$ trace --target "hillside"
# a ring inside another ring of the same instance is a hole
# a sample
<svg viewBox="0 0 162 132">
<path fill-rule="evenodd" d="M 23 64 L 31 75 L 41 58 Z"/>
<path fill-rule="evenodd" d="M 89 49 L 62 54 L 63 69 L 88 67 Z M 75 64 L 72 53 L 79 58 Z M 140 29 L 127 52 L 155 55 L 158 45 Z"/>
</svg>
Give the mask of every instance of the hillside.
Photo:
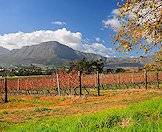
<svg viewBox="0 0 162 132">
<path fill-rule="evenodd" d="M 0 47 L 0 56 L 8 54 L 10 51 L 8 49 L 4 48 L 1 46 Z"/>
<path fill-rule="evenodd" d="M 19 64 L 29 65 L 34 63 L 35 64 L 52 65 L 62 65 L 62 64 L 70 62 L 70 61 L 79 60 L 83 58 L 87 58 L 88 60 L 105 59 L 105 57 L 102 57 L 102 56 L 89 53 L 82 53 L 78 51 L 76 51 L 69 47 L 59 43 L 59 42 L 52 41 L 50 42 L 45 42 L 37 45 L 29 46 L 22 47 L 21 49 L 17 49 L 11 50 L 8 54 L 1 56 L 0 57 L 0 62 L 1 64 L 14 65 L 21 65 Z"/>
<path fill-rule="evenodd" d="M 106 69 L 107 68 L 111 68 L 126 67 L 141 67 L 144 65 L 137 59 L 139 58 L 107 58 L 100 55 L 95 54 L 91 53 L 85 53 L 78 51 L 74 50 L 71 48 L 58 42 L 54 41 L 49 41 L 51 42 L 44 42 L 40 44 L 29 46 L 25 46 L 20 49 L 16 49 L 9 51 L 9 50 L 2 47 L 0 47 L 0 65 L 10 66 L 11 65 L 29 65 L 33 64 L 42 65 L 49 65 L 60 66 L 64 64 L 69 64 L 69 62 L 84 59 L 82 58 L 86 58 L 88 60 L 96 60 L 100 59 L 104 60 Z M 149 61 L 148 58 L 145 58 L 146 62 L 143 63 L 146 63 Z"/>
</svg>

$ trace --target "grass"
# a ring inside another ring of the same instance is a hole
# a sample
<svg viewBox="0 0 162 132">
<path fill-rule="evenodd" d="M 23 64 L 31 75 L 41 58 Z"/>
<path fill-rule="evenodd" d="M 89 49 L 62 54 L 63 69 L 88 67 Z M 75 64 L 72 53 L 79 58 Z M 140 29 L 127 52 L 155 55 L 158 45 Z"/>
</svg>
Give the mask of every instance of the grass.
<svg viewBox="0 0 162 132">
<path fill-rule="evenodd" d="M 101 89 L 106 90 L 113 90 L 122 89 L 120 90 L 125 89 L 137 89 L 144 88 L 145 87 L 145 83 L 133 83 L 135 84 L 131 83 L 124 84 L 120 83 L 122 84 L 107 84 L 101 85 Z M 151 82 L 153 83 L 149 82 L 147 86 L 149 86 L 147 87 L 152 89 L 153 88 L 157 88 L 157 82 Z M 160 84 L 159 87 L 162 87 L 162 84 Z"/>
<path fill-rule="evenodd" d="M 125 132 L 130 131 L 130 132 L 134 131 L 135 132 L 161 132 L 162 130 L 162 118 L 161 120 L 162 112 L 162 99 L 158 99 L 154 100 L 151 100 L 143 102 L 139 104 L 135 104 L 130 106 L 129 107 L 122 110 L 117 110 L 115 109 L 111 110 L 107 110 L 93 114 L 72 116 L 64 118 L 65 117 L 59 117 L 58 119 L 54 118 L 52 119 L 48 118 L 35 122 L 30 122 L 24 123 L 20 125 L 16 125 L 11 127 L 6 131 L 13 132 L 29 132 L 27 131 L 34 132 L 38 132 L 42 131 L 49 132 L 51 131 L 62 132 L 66 130 L 66 132 L 83 132 L 102 131 Z"/>
<path fill-rule="evenodd" d="M 120 131 L 127 132 L 137 132 L 135 131 L 147 132 L 162 131 L 162 121 L 161 117 L 162 111 L 162 92 L 159 90 L 155 90 L 151 89 L 147 90 L 143 89 L 132 89 L 128 90 L 113 90 L 105 91 L 104 96 L 97 97 L 97 96 L 87 96 L 80 97 L 76 96 L 67 96 L 63 97 L 51 96 L 10 96 L 10 102 L 6 104 L 0 104 L 0 131 L 19 132 L 19 131 L 28 132 L 43 131 L 48 132 L 52 131 L 61 132 L 66 130 L 66 132 L 78 132 L 105 131 L 116 132 Z"/>
</svg>

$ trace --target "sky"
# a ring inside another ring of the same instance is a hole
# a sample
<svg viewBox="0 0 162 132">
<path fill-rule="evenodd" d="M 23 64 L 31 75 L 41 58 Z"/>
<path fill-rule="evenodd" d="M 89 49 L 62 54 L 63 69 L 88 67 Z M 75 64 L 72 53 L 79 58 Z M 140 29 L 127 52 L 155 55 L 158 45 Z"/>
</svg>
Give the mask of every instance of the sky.
<svg viewBox="0 0 162 132">
<path fill-rule="evenodd" d="M 24 46 L 38 44 L 42 42 L 49 41 L 57 41 L 79 51 L 95 53 L 108 57 L 120 56 L 127 55 L 132 57 L 137 56 L 141 53 L 132 52 L 128 54 L 124 54 L 118 53 L 115 49 L 115 47 L 112 43 L 113 36 L 115 32 L 111 27 L 118 27 L 119 25 L 118 21 L 115 18 L 117 6 L 116 5 L 116 0 L 0 0 L 0 46 L 10 49 L 20 48 Z"/>
</svg>

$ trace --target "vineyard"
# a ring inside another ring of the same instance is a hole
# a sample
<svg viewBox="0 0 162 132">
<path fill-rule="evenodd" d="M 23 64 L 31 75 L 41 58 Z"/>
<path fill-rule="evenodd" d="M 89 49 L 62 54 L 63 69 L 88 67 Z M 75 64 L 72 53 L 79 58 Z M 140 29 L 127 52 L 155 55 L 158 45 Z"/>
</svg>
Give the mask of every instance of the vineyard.
<svg viewBox="0 0 162 132">
<path fill-rule="evenodd" d="M 152 85 L 155 89 L 160 87 L 160 83 L 162 80 L 162 72 L 152 72 L 145 72 L 147 71 L 136 73 L 129 73 L 107 74 L 101 74 L 97 73 L 91 74 L 82 74 L 79 72 L 74 70 L 69 73 L 68 73 L 64 71 L 60 71 L 56 74 L 47 76 L 35 76 L 23 77 L 19 77 L 1 78 L 0 81 L 0 85 L 1 95 L 2 97 L 6 91 L 8 96 L 9 95 L 60 95 L 98 95 L 102 94 L 102 90 L 117 89 L 140 88 L 145 88 L 147 89 L 152 87 Z"/>
</svg>

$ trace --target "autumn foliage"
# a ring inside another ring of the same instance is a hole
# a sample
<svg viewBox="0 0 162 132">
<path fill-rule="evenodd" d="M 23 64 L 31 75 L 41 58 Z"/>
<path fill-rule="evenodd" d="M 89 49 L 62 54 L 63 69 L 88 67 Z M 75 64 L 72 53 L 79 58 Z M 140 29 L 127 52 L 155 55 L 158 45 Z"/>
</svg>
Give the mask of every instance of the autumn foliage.
<svg viewBox="0 0 162 132">
<path fill-rule="evenodd" d="M 115 42 L 119 42 L 119 46 L 118 49 L 122 49 L 131 50 L 134 48 L 144 49 L 145 53 L 146 52 L 153 48 L 153 47 L 161 45 L 162 39 L 162 32 L 161 28 L 162 24 L 162 1 L 160 0 L 127 0 L 123 3 L 118 3 L 119 8 L 118 9 L 118 15 L 117 17 L 120 22 L 120 27 L 117 32 L 115 36 Z"/>
</svg>

